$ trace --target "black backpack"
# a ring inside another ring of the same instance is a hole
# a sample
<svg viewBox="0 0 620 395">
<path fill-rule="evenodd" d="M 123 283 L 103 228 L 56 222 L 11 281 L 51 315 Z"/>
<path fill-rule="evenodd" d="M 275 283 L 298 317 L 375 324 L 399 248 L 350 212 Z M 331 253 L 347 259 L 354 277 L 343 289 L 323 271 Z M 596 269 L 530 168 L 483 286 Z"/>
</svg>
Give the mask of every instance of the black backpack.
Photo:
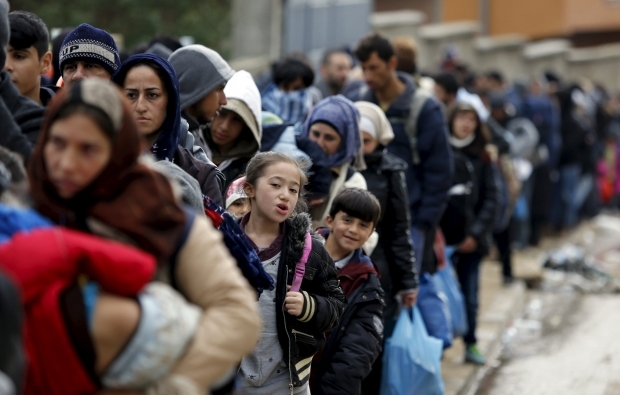
<svg viewBox="0 0 620 395">
<path fill-rule="evenodd" d="M 474 203 L 472 194 L 472 190 L 474 182 L 474 169 L 470 160 L 463 154 L 457 151 L 453 151 L 453 163 L 454 169 L 453 182 L 448 194 L 448 201 L 446 209 L 440 221 L 440 226 L 446 241 L 446 245 L 451 246 L 460 244 L 465 238 L 474 218 Z"/>
</svg>

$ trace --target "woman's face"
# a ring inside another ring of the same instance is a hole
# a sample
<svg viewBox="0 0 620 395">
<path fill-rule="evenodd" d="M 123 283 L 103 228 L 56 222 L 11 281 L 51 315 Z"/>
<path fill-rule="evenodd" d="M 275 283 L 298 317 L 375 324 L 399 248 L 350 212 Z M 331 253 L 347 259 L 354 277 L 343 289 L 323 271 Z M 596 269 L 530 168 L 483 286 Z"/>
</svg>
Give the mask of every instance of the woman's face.
<svg viewBox="0 0 620 395">
<path fill-rule="evenodd" d="M 335 154 L 340 146 L 342 139 L 338 132 L 334 128 L 329 125 L 325 123 L 317 122 L 310 126 L 309 138 L 318 144 L 328 156 Z"/>
<path fill-rule="evenodd" d="M 64 199 L 70 199 L 92 183 L 106 167 L 110 160 L 112 152 L 112 144 L 110 139 L 92 118 L 84 114 L 77 113 L 55 121 L 51 126 L 48 138 L 44 147 L 44 159 L 48 175 L 59 196 Z"/>
<path fill-rule="evenodd" d="M 221 109 L 219 113 L 215 117 L 212 122 L 210 130 L 212 141 L 220 148 L 220 152 L 224 152 L 230 150 L 245 127 L 246 125 L 243 119 L 236 112 L 225 109 Z"/>
<path fill-rule="evenodd" d="M 149 141 L 151 146 L 157 139 L 158 134 L 166 118 L 167 114 L 168 95 L 164 84 L 159 77 L 154 69 L 145 65 L 141 65 L 130 69 L 126 76 L 123 88 L 126 96 L 132 107 L 134 120 L 136 121 L 138 132 Z"/>
<path fill-rule="evenodd" d="M 456 113 L 453 120 L 452 129 L 452 134 L 459 139 L 464 139 L 468 137 L 474 133 L 478 125 L 478 121 L 477 117 L 475 113 L 471 111 L 461 112 Z"/>
<path fill-rule="evenodd" d="M 363 150 L 364 154 L 370 154 L 375 151 L 376 147 L 377 149 L 378 144 L 377 140 L 370 134 L 364 131 L 362 131 L 363 143 Z"/>
</svg>

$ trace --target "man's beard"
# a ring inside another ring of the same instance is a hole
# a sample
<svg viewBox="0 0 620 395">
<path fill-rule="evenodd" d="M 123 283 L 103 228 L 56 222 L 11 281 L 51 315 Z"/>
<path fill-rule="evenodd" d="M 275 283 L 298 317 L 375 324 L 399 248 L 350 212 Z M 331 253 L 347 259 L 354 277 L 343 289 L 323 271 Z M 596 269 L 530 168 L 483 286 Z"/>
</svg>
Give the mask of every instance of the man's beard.
<svg viewBox="0 0 620 395">
<path fill-rule="evenodd" d="M 339 80 L 331 79 L 327 81 L 327 84 L 330 89 L 331 90 L 336 93 L 339 93 L 342 89 L 344 87 L 344 83 L 341 83 Z"/>
</svg>

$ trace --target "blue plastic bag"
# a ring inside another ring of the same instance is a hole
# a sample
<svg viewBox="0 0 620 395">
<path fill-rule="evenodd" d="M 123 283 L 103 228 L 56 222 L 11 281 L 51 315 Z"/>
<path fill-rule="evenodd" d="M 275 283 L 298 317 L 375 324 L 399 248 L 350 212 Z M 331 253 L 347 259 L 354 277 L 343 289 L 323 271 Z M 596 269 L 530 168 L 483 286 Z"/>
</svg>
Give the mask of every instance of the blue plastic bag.
<svg viewBox="0 0 620 395">
<path fill-rule="evenodd" d="M 446 247 L 446 266 L 433 275 L 433 281 L 438 291 L 446 296 L 450 313 L 452 332 L 454 337 L 464 336 L 468 330 L 468 326 L 464 298 L 454 271 L 451 261 L 451 257 L 454 252 L 453 247 Z"/>
<path fill-rule="evenodd" d="M 386 342 L 384 350 L 382 379 L 380 393 L 382 395 L 442 395 L 444 391 L 444 385 L 441 372 L 442 341 L 428 335 L 419 310 L 415 307 L 411 309 L 402 309 L 392 336 Z"/>
<path fill-rule="evenodd" d="M 447 298 L 439 293 L 433 281 L 432 277 L 428 272 L 420 276 L 419 293 L 417 300 L 417 304 L 429 335 L 441 340 L 445 349 L 451 347 L 453 339 L 451 321 Z"/>
</svg>

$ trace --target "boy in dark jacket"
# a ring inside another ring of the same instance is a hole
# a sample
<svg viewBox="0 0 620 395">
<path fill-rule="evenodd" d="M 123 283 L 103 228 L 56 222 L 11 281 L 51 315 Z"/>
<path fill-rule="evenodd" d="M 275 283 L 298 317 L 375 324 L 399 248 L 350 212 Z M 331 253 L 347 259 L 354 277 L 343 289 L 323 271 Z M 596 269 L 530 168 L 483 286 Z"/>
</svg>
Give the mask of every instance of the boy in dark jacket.
<svg viewBox="0 0 620 395">
<path fill-rule="evenodd" d="M 337 325 L 332 331 L 322 352 L 313 359 L 311 387 L 313 394 L 362 394 L 362 380 L 370 373 L 373 364 L 381 350 L 383 338 L 383 319 L 384 293 L 379 280 L 379 273 L 361 248 L 373 232 L 380 216 L 380 204 L 370 192 L 357 188 L 350 188 L 342 191 L 335 199 L 326 220 L 328 229 L 322 228 L 322 233 L 327 237 L 325 248 L 333 259 L 338 270 L 338 279 L 348 300 L 348 304 Z"/>
<path fill-rule="evenodd" d="M 12 81 L 22 95 L 45 107 L 55 93 L 53 88 L 42 87 L 41 75 L 45 74 L 52 68 L 52 54 L 49 50 L 49 34 L 45 24 L 37 15 L 24 11 L 14 11 L 9 14 L 9 20 L 11 32 L 9 44 L 7 48 L 8 55 L 4 68 L 11 76 Z"/>
</svg>

